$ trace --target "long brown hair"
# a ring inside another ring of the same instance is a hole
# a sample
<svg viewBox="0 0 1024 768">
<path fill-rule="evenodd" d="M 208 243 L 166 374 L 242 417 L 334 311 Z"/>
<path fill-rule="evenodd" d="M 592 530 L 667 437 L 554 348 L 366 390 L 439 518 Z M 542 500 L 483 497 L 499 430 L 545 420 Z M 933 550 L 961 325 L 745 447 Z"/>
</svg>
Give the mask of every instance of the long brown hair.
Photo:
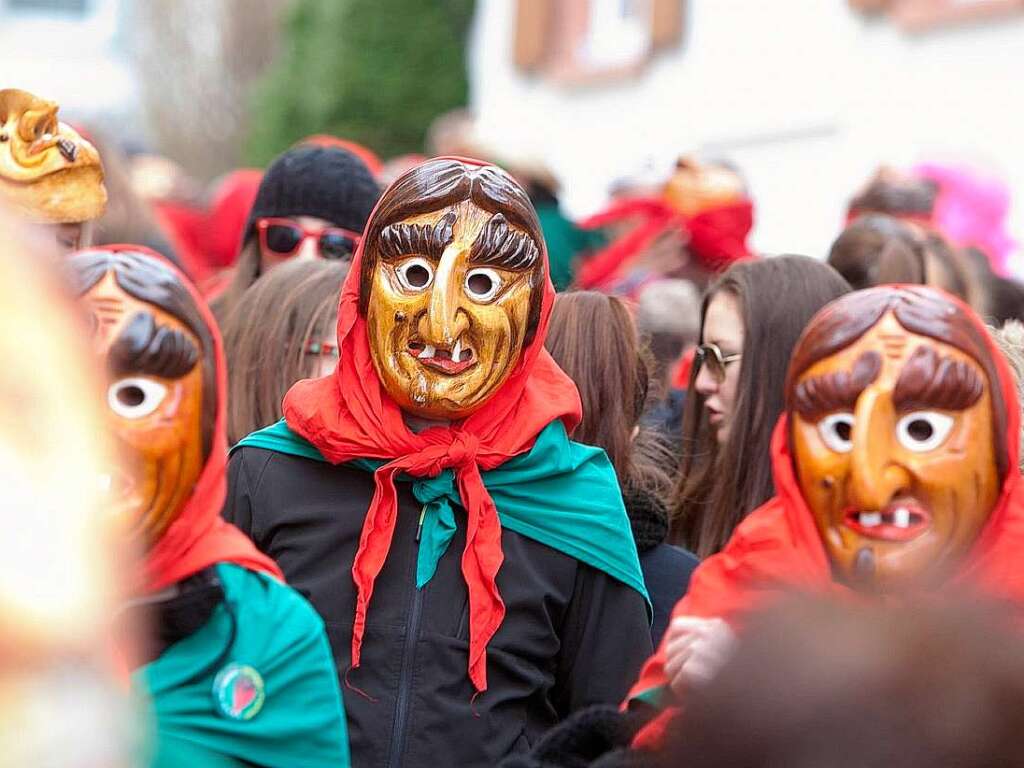
<svg viewBox="0 0 1024 768">
<path fill-rule="evenodd" d="M 695 388 L 698 367 L 692 369 L 684 414 L 682 459 L 672 505 L 672 539 L 704 557 L 721 550 L 737 525 L 747 514 L 774 495 L 769 449 L 772 430 L 783 408 L 785 378 L 792 351 L 807 322 L 826 304 L 851 290 L 847 282 L 830 266 L 808 257 L 788 255 L 735 264 L 708 288 L 702 306 L 701 333 L 711 299 L 722 290 L 735 295 L 743 310 L 744 338 L 736 398 L 727 442 L 719 447 L 708 422 L 703 398 Z"/>
<path fill-rule="evenodd" d="M 288 389 L 298 380 L 316 375 L 319 357 L 307 353 L 308 345 L 331 335 L 336 321 L 340 289 L 349 265 L 338 261 L 308 260 L 288 262 L 263 275 L 241 298 L 224 325 L 224 337 L 229 376 L 228 438 L 232 445 L 253 431 L 276 422 L 282 415 L 281 402 Z"/>
<path fill-rule="evenodd" d="M 624 491 L 647 491 L 663 503 L 671 484 L 671 479 L 667 471 L 669 454 L 654 434 L 642 430 L 633 438 L 645 408 L 650 382 L 648 358 L 638 341 L 636 328 L 628 310 L 620 299 L 591 291 L 561 293 L 555 299 L 545 346 L 557 363 L 577 384 L 583 407 L 583 419 L 572 435 L 573 440 L 603 448 L 609 456 Z"/>
</svg>

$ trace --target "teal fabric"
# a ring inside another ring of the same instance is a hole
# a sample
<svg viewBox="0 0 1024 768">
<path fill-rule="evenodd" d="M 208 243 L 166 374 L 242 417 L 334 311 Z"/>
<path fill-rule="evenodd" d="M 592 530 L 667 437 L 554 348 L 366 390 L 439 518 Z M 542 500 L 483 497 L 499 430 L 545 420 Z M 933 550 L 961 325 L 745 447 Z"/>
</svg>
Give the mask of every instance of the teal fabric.
<svg viewBox="0 0 1024 768">
<path fill-rule="evenodd" d="M 529 452 L 512 458 L 496 469 L 482 472 L 483 482 L 495 504 L 502 526 L 571 556 L 603 572 L 641 593 L 649 602 L 632 533 L 614 470 L 603 450 L 570 441 L 560 420 L 546 426 Z M 435 478 L 398 477 L 401 481 L 412 482 L 412 494 L 424 505 L 417 574 L 418 588 L 430 581 L 456 530 L 454 507 L 461 505 L 453 470 L 446 470 Z M 313 445 L 292 431 L 284 420 L 247 436 L 234 447 L 252 446 L 321 461 L 326 461 Z M 371 473 L 386 462 L 359 458 L 349 464 Z"/>
<path fill-rule="evenodd" d="M 134 672 L 133 688 L 147 699 L 155 719 L 157 748 L 151 766 L 185 765 L 198 768 L 198 763 L 181 763 L 169 755 L 182 756 L 184 750 L 239 761 L 270 768 L 345 768 L 350 765 L 346 724 L 335 666 L 322 621 L 313 608 L 295 591 L 271 577 L 225 562 L 216 567 L 226 597 L 199 631 L 168 648 L 160 657 Z M 265 697 L 261 708 L 247 721 L 222 714 L 214 697 L 216 675 L 229 664 L 248 665 L 261 675 Z"/>
</svg>

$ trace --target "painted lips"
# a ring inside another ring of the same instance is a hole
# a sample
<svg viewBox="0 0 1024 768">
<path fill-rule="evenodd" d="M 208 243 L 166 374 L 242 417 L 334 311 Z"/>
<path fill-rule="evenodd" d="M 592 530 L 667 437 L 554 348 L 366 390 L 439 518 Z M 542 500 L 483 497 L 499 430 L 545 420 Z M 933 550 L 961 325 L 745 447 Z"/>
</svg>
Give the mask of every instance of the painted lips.
<svg viewBox="0 0 1024 768">
<path fill-rule="evenodd" d="M 470 347 L 463 345 L 460 338 L 450 347 L 430 345 L 419 341 L 409 341 L 407 352 L 423 365 L 446 375 L 457 375 L 467 370 L 477 363 L 474 350 Z"/>
<path fill-rule="evenodd" d="M 895 502 L 878 511 L 848 510 L 842 519 L 846 527 L 864 537 L 886 541 L 904 542 L 912 540 L 926 531 L 931 525 L 932 520 L 929 512 L 916 503 Z"/>
</svg>

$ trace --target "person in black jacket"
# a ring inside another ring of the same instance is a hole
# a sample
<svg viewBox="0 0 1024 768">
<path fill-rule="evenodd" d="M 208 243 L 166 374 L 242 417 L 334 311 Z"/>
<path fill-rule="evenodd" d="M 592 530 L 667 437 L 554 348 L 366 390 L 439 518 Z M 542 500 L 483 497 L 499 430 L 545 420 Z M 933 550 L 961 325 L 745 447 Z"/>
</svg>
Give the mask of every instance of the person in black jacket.
<svg viewBox="0 0 1024 768">
<path fill-rule="evenodd" d="M 524 752 L 550 727 L 582 706 L 619 702 L 651 648 L 649 603 L 615 472 L 604 452 L 567 439 L 581 418 L 578 391 L 542 347 L 554 295 L 537 217 L 524 191 L 504 172 L 493 166 L 442 157 L 405 172 L 384 194 L 370 219 L 342 292 L 338 321 L 339 366 L 332 376 L 297 383 L 284 400 L 285 419 L 242 440 L 232 457 L 225 515 L 277 561 L 291 584 L 306 594 L 325 620 L 344 688 L 353 763 L 362 766 L 493 766 L 507 755 Z"/>
</svg>

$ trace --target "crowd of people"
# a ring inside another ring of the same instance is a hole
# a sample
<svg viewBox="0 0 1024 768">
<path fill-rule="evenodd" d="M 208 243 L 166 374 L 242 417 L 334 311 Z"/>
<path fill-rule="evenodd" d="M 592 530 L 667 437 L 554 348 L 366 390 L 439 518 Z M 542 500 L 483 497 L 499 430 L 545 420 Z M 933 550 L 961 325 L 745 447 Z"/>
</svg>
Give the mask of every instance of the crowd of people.
<svg viewBox="0 0 1024 768">
<path fill-rule="evenodd" d="M 935 166 L 878 172 L 850 197 L 848 218 L 827 255 L 759 255 L 749 245 L 755 201 L 739 170 L 724 161 L 682 157 L 656 186 L 620 184 L 605 210 L 578 222 L 563 215 L 551 172 L 469 143 L 451 116 L 434 127 L 428 154 L 383 161 L 345 138 L 315 135 L 286 150 L 264 170 L 240 169 L 204 188 L 167 159 L 127 151 L 59 120 L 57 104 L 21 90 L 0 90 L 1 345 L 10 363 L 0 374 L 0 462 L 16 541 L 0 575 L 0 690 L 12 765 L 337 767 L 344 766 L 705 766 L 1024 765 L 1024 683 L 1017 613 L 1024 604 L 1024 487 L 1020 484 L 1024 288 L 1005 272 L 1012 242 L 968 171 Z"/>
</svg>

